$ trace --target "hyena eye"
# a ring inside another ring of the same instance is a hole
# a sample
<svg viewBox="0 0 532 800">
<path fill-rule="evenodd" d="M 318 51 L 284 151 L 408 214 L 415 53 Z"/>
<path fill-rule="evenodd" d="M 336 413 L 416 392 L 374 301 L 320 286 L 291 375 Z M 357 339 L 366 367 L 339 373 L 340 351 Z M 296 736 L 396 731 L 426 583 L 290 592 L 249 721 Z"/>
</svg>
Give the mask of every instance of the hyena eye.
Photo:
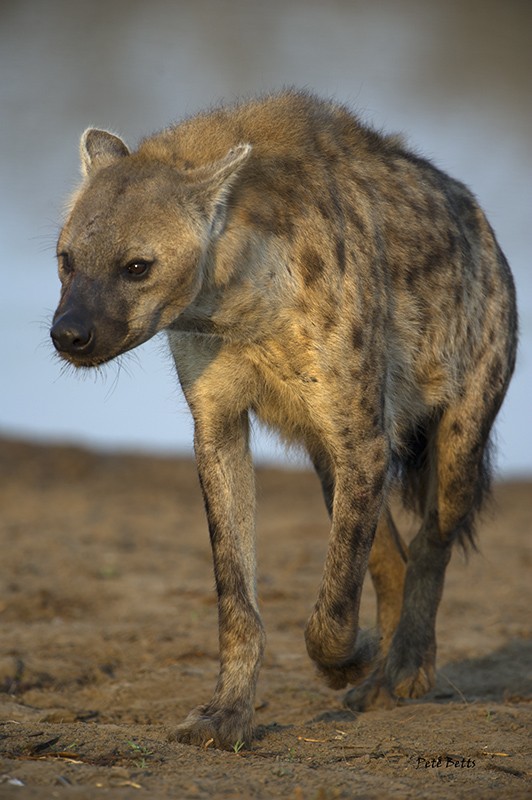
<svg viewBox="0 0 532 800">
<path fill-rule="evenodd" d="M 67 275 L 72 273 L 74 270 L 71 260 L 67 252 L 62 252 L 58 254 L 59 265 L 62 272 Z"/>
<path fill-rule="evenodd" d="M 139 259 L 136 259 L 127 264 L 126 269 L 127 276 L 135 279 L 136 278 L 144 277 L 150 269 L 152 262 L 147 261 Z"/>
</svg>

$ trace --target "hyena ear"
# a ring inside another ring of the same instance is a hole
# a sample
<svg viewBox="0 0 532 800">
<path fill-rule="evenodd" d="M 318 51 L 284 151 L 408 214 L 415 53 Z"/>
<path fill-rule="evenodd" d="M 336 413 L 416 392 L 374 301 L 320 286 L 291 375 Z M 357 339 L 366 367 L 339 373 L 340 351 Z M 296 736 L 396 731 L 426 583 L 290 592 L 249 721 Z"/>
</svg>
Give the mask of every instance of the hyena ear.
<svg viewBox="0 0 532 800">
<path fill-rule="evenodd" d="M 240 144 L 229 150 L 225 157 L 211 164 L 194 169 L 187 170 L 184 174 L 185 180 L 206 216 L 208 221 L 211 235 L 215 235 L 221 231 L 225 220 L 228 197 L 232 187 L 243 166 L 249 158 L 252 148 L 251 144 Z"/>
<path fill-rule="evenodd" d="M 80 144 L 81 166 L 83 175 L 87 176 L 96 170 L 109 165 L 120 158 L 130 154 L 128 147 L 119 137 L 104 130 L 88 128 L 82 135 Z"/>
</svg>

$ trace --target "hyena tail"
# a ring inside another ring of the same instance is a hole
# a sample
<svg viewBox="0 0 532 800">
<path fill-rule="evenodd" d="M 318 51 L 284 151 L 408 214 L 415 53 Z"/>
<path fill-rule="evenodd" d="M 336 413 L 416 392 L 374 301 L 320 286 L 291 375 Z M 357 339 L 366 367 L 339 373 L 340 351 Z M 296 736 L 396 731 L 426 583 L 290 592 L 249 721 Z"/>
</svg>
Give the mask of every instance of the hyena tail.
<svg viewBox="0 0 532 800">
<path fill-rule="evenodd" d="M 437 491 L 438 477 L 436 458 L 435 438 L 441 415 L 437 415 L 420 424 L 412 431 L 401 456 L 397 461 L 398 467 L 396 472 L 401 499 L 406 509 L 413 512 L 422 518 L 432 510 Z M 459 545 L 466 554 L 471 550 L 477 550 L 475 538 L 475 523 L 479 512 L 489 500 L 492 480 L 492 467 L 493 443 L 492 437 L 488 436 L 484 445 L 475 480 L 471 488 L 469 508 L 451 534 L 454 542 Z"/>
</svg>

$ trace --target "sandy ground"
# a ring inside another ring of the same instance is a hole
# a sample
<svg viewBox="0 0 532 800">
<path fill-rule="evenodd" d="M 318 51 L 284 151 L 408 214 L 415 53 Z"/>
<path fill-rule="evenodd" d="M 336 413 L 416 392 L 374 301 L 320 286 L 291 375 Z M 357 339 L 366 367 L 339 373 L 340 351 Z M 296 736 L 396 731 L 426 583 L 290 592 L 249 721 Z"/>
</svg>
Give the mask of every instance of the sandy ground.
<svg viewBox="0 0 532 800">
<path fill-rule="evenodd" d="M 532 637 L 530 627 L 532 483 L 498 484 L 493 510 L 480 527 L 480 552 L 466 562 L 458 551 L 453 554 L 438 623 L 438 684 L 429 697 L 388 710 L 356 714 L 342 708 L 342 694 L 322 685 L 306 655 L 302 630 L 316 594 L 329 529 L 317 481 L 311 473 L 259 470 L 259 591 L 269 640 L 257 698 L 256 717 L 259 736 L 250 749 L 231 753 L 170 743 L 168 735 L 194 705 L 209 699 L 217 674 L 217 620 L 206 523 L 193 463 L 169 459 L 95 454 L 76 448 L 44 447 L 4 439 L 0 443 L 1 573 L 0 596 L 0 798 L 291 798 L 295 800 L 332 800 L 336 798 L 522 798 L 530 796 L 530 750 Z M 373 625 L 374 600 L 371 585 L 365 587 L 362 623 Z"/>
</svg>

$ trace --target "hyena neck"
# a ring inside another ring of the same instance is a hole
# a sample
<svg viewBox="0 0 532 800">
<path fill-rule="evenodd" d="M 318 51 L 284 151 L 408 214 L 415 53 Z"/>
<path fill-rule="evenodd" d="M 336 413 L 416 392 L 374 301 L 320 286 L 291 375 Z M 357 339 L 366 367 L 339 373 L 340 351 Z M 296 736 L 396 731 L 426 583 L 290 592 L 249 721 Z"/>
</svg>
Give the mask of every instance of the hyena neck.
<svg viewBox="0 0 532 800">
<path fill-rule="evenodd" d="M 289 313 L 296 291 L 289 265 L 288 253 L 276 237 L 262 236 L 251 230 L 235 230 L 230 223 L 225 232 L 213 243 L 206 255 L 203 272 L 204 278 L 201 289 L 193 302 L 178 317 L 170 327 L 170 330 L 217 336 L 229 341 L 260 341 L 266 330 L 270 332 L 282 325 L 282 321 Z"/>
</svg>

